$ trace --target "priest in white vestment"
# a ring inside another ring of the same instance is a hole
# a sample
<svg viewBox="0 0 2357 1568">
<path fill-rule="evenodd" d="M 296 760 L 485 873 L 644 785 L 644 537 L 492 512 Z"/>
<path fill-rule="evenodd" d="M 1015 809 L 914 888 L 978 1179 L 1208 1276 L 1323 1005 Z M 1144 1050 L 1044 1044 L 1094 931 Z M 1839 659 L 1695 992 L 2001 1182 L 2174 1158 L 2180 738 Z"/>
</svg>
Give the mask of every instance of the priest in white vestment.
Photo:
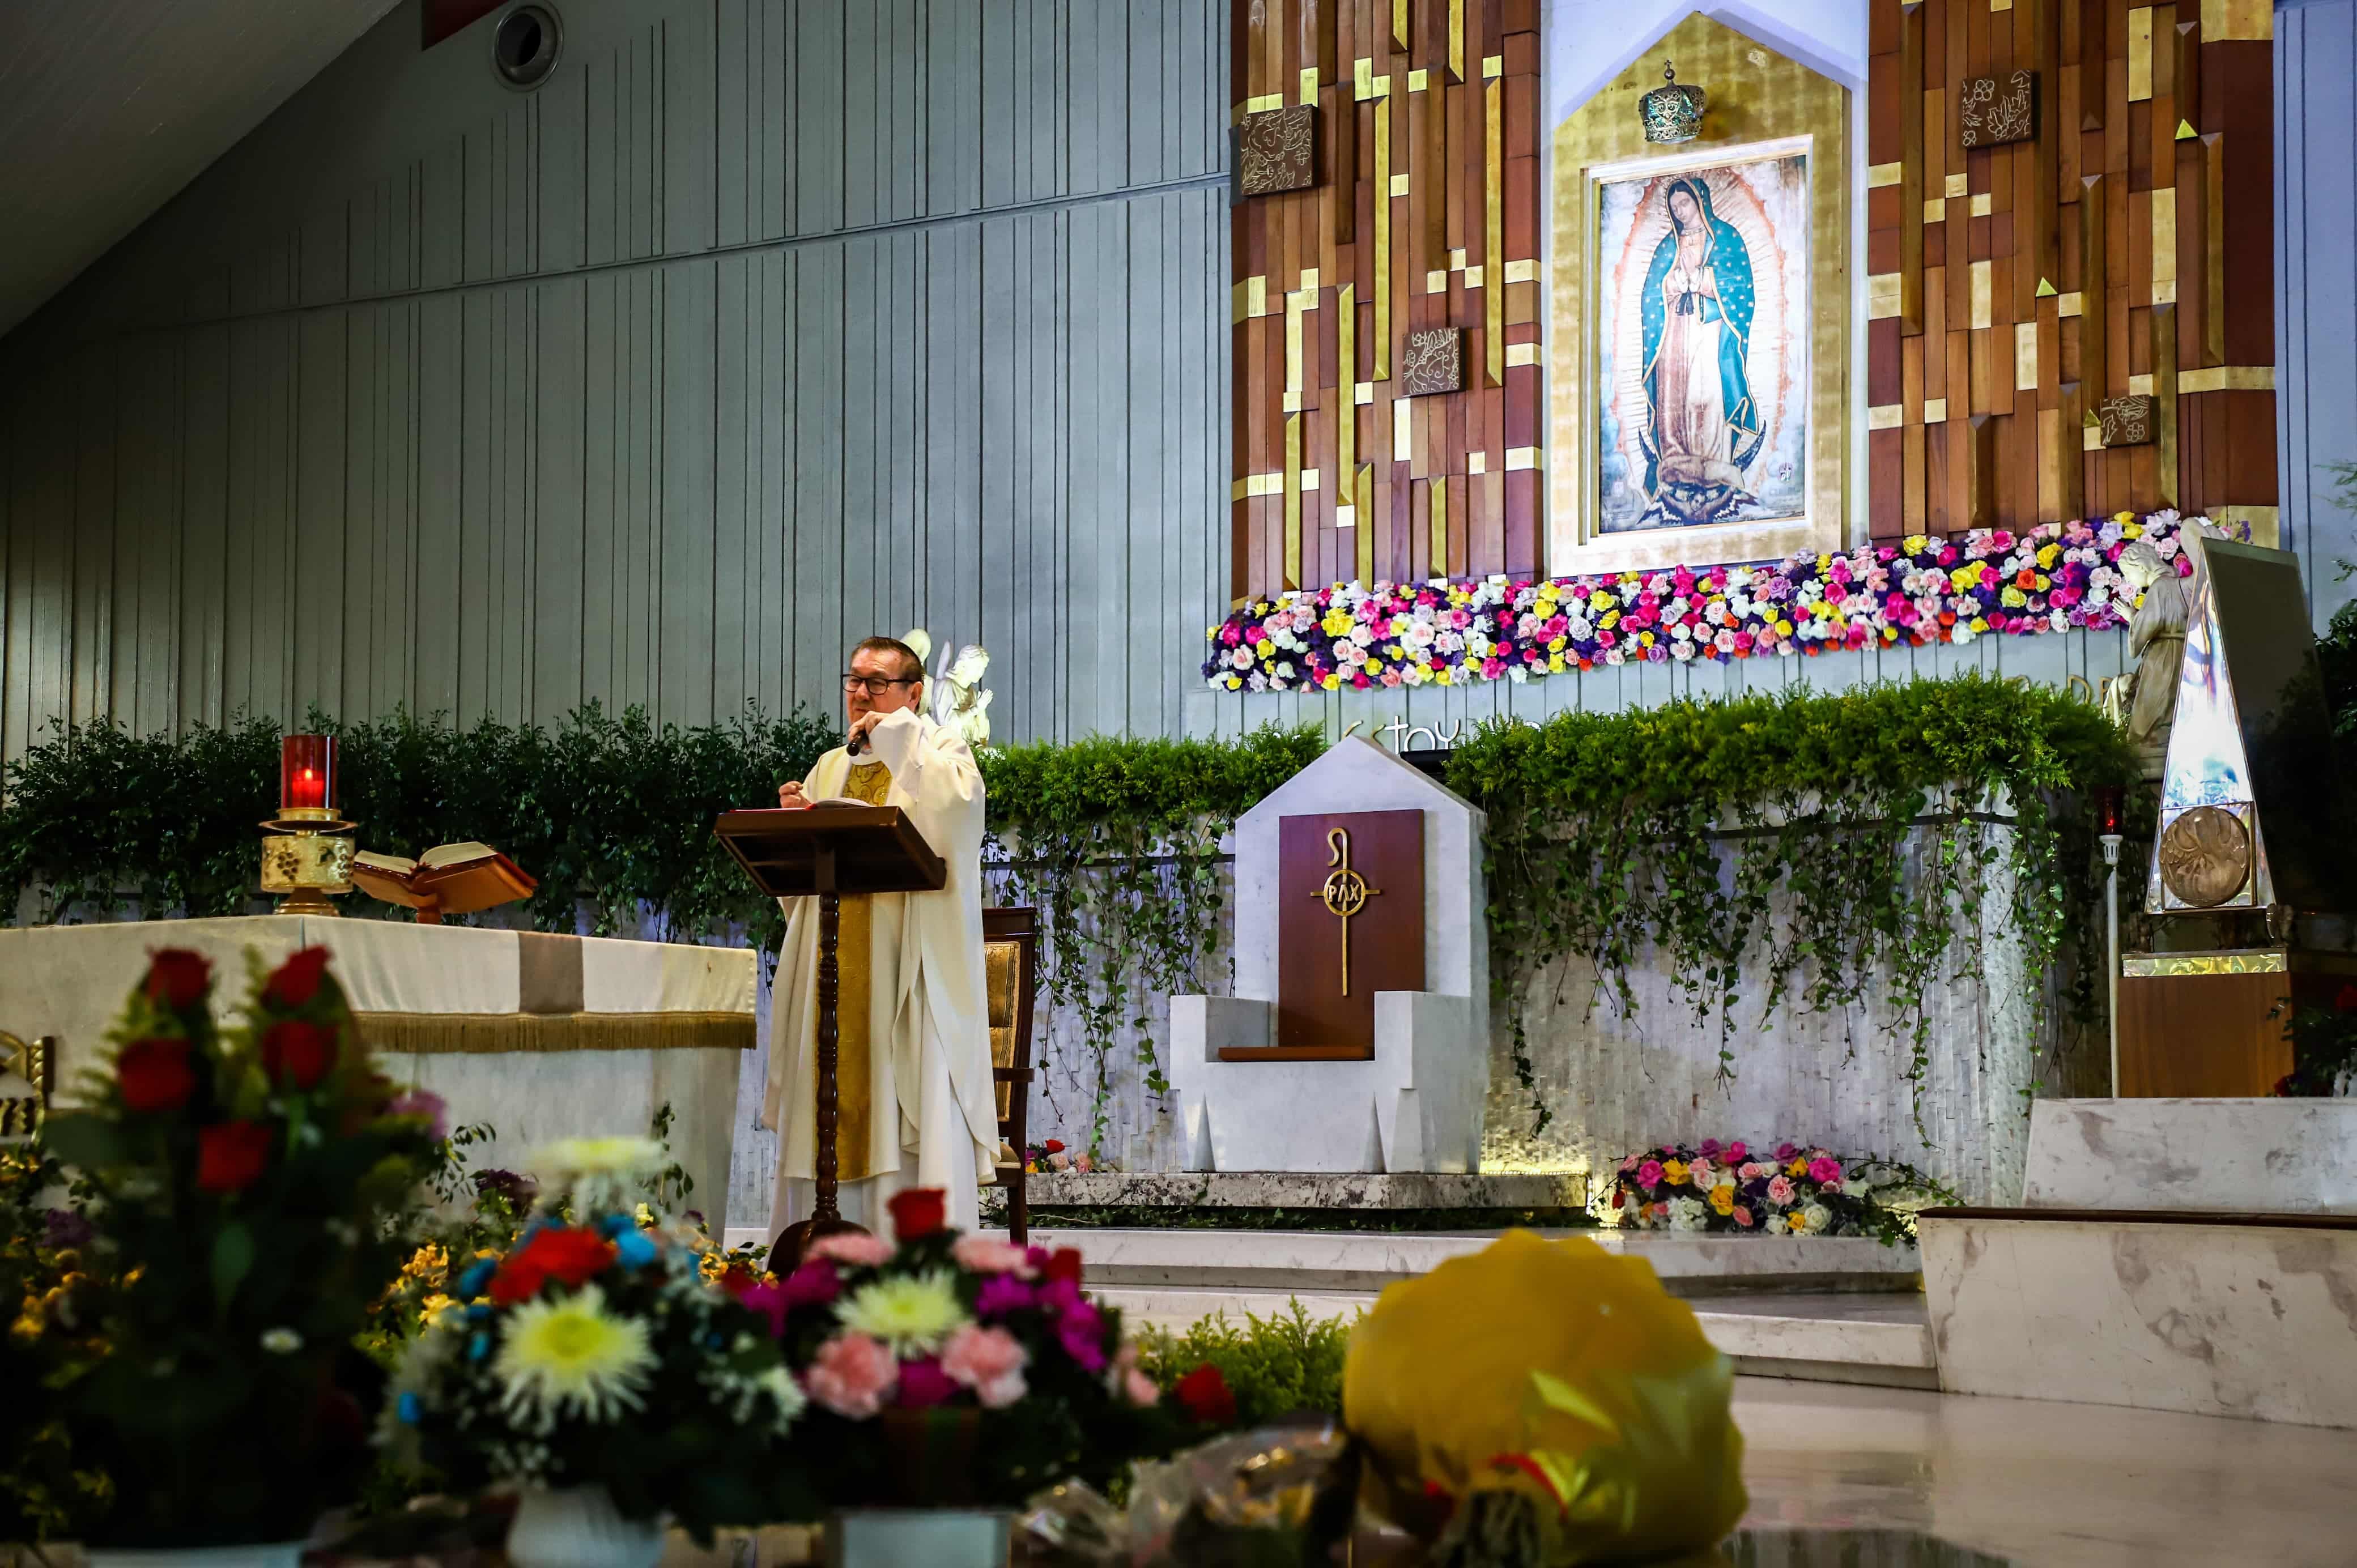
<svg viewBox="0 0 2357 1568">
<path fill-rule="evenodd" d="M 837 1206 L 844 1219 L 888 1236 L 888 1199 L 907 1187 L 943 1188 L 949 1224 L 970 1230 L 979 1224 L 978 1174 L 993 1171 L 999 1142 L 987 1020 L 980 871 L 985 786 L 967 742 L 921 714 L 925 667 L 914 650 L 896 639 L 874 637 L 857 645 L 843 680 L 849 729 L 846 746 L 823 754 L 802 782 L 780 786 L 782 808 L 837 798 L 899 807 L 947 867 L 947 885 L 937 892 L 844 897 L 839 906 Z M 774 984 L 763 1122 L 781 1134 L 770 1233 L 812 1216 L 814 1208 L 817 897 L 780 899 L 789 920 Z"/>
</svg>

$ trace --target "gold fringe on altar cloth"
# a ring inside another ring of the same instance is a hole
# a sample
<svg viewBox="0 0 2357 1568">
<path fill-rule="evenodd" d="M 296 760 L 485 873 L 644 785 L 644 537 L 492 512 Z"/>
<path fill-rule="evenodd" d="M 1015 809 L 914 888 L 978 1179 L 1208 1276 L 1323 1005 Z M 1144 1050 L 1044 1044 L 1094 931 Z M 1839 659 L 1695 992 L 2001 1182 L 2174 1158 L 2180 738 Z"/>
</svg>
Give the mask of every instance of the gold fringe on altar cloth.
<svg viewBox="0 0 2357 1568">
<path fill-rule="evenodd" d="M 751 1013 L 721 1012 L 578 1013 L 564 1015 L 368 1013 L 353 1015 L 362 1040 L 374 1051 L 430 1054 L 688 1049 L 752 1049 L 756 1043 L 756 1020 Z"/>
</svg>

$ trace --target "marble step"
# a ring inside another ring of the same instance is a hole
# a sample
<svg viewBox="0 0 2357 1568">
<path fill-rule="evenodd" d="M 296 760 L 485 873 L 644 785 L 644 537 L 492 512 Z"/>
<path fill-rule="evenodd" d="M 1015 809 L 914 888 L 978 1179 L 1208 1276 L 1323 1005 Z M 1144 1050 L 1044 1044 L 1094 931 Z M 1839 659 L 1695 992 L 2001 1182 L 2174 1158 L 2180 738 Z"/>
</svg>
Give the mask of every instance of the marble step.
<svg viewBox="0 0 2357 1568">
<path fill-rule="evenodd" d="M 1495 1240 L 1496 1232 L 1343 1232 L 1153 1229 L 1034 1229 L 1034 1244 L 1081 1250 L 1091 1284 L 1127 1287 L 1177 1287 L 1283 1294 L 1302 1291 L 1373 1293 L 1393 1281 L 1421 1275 L 1449 1259 L 1479 1251 Z M 1697 1297 L 1737 1292 L 1914 1292 L 1920 1288 L 1920 1266 L 1913 1248 L 1891 1248 L 1864 1238 L 1752 1238 L 1588 1230 L 1543 1234 L 1583 1235 L 1613 1252 L 1645 1258 L 1673 1294 Z"/>
<path fill-rule="evenodd" d="M 1934 1352 L 1921 1294 L 1891 1292 L 1797 1293 L 1770 1290 L 1716 1294 L 1691 1302 L 1700 1326 L 1715 1347 L 1733 1358 L 1740 1373 L 1806 1380 L 1929 1389 L 1938 1387 Z M 1120 1308 L 1130 1325 L 1178 1332 L 1219 1312 L 1240 1323 L 1246 1314 L 1265 1318 L 1290 1315 L 1296 1304 L 1312 1318 L 1351 1318 L 1374 1305 L 1375 1291 L 1304 1289 L 1292 1291 L 1179 1286 L 1133 1286 L 1103 1284 L 1091 1290 L 1104 1304 Z"/>
</svg>

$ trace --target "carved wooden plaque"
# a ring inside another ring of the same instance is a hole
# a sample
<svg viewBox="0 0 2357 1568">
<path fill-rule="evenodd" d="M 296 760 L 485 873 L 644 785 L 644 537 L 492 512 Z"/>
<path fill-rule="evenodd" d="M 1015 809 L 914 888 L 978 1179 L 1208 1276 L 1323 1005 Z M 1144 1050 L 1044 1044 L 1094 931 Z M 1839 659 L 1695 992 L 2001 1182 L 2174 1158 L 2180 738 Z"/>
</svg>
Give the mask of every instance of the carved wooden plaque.
<svg viewBox="0 0 2357 1568">
<path fill-rule="evenodd" d="M 1414 810 L 1284 817 L 1279 823 L 1279 920 L 1277 1054 L 1361 1059 L 1372 1058 L 1375 992 L 1424 989 L 1425 914 L 1423 876 L 1424 812 Z"/>
<path fill-rule="evenodd" d="M 1243 121 L 1239 140 L 1238 165 L 1241 190 L 1246 198 L 1308 188 L 1316 183 L 1317 107 L 1298 103 L 1250 114 Z"/>
<path fill-rule="evenodd" d="M 2148 444 L 2155 439 L 2155 397 L 2143 394 L 2131 394 L 2106 398 L 2099 404 L 2097 413 L 2102 446 L 2106 448 Z"/>
<path fill-rule="evenodd" d="M 1404 390 L 1410 397 L 1456 392 L 1464 387 L 1463 332 L 1460 328 L 1446 328 L 1411 332 L 1407 338 L 1403 364 Z"/>
<path fill-rule="evenodd" d="M 2031 139 L 2036 134 L 2038 100 L 2036 72 L 2019 69 L 2007 74 L 1967 77 L 1959 83 L 1957 105 L 1959 143 L 1964 148 L 1983 147 Z"/>
</svg>

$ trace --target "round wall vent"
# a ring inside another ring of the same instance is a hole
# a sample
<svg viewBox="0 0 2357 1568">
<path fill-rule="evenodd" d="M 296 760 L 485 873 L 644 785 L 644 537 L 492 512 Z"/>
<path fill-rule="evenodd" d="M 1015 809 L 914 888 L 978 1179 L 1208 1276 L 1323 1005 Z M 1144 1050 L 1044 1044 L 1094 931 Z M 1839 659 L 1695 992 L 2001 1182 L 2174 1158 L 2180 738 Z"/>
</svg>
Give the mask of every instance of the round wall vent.
<svg viewBox="0 0 2357 1568">
<path fill-rule="evenodd" d="M 536 88 L 550 75 L 557 60 L 561 44 L 561 25 L 553 9 L 542 4 L 526 4 L 516 8 L 500 21 L 493 37 L 493 59 L 496 70 L 507 84 L 521 89 Z"/>
</svg>

